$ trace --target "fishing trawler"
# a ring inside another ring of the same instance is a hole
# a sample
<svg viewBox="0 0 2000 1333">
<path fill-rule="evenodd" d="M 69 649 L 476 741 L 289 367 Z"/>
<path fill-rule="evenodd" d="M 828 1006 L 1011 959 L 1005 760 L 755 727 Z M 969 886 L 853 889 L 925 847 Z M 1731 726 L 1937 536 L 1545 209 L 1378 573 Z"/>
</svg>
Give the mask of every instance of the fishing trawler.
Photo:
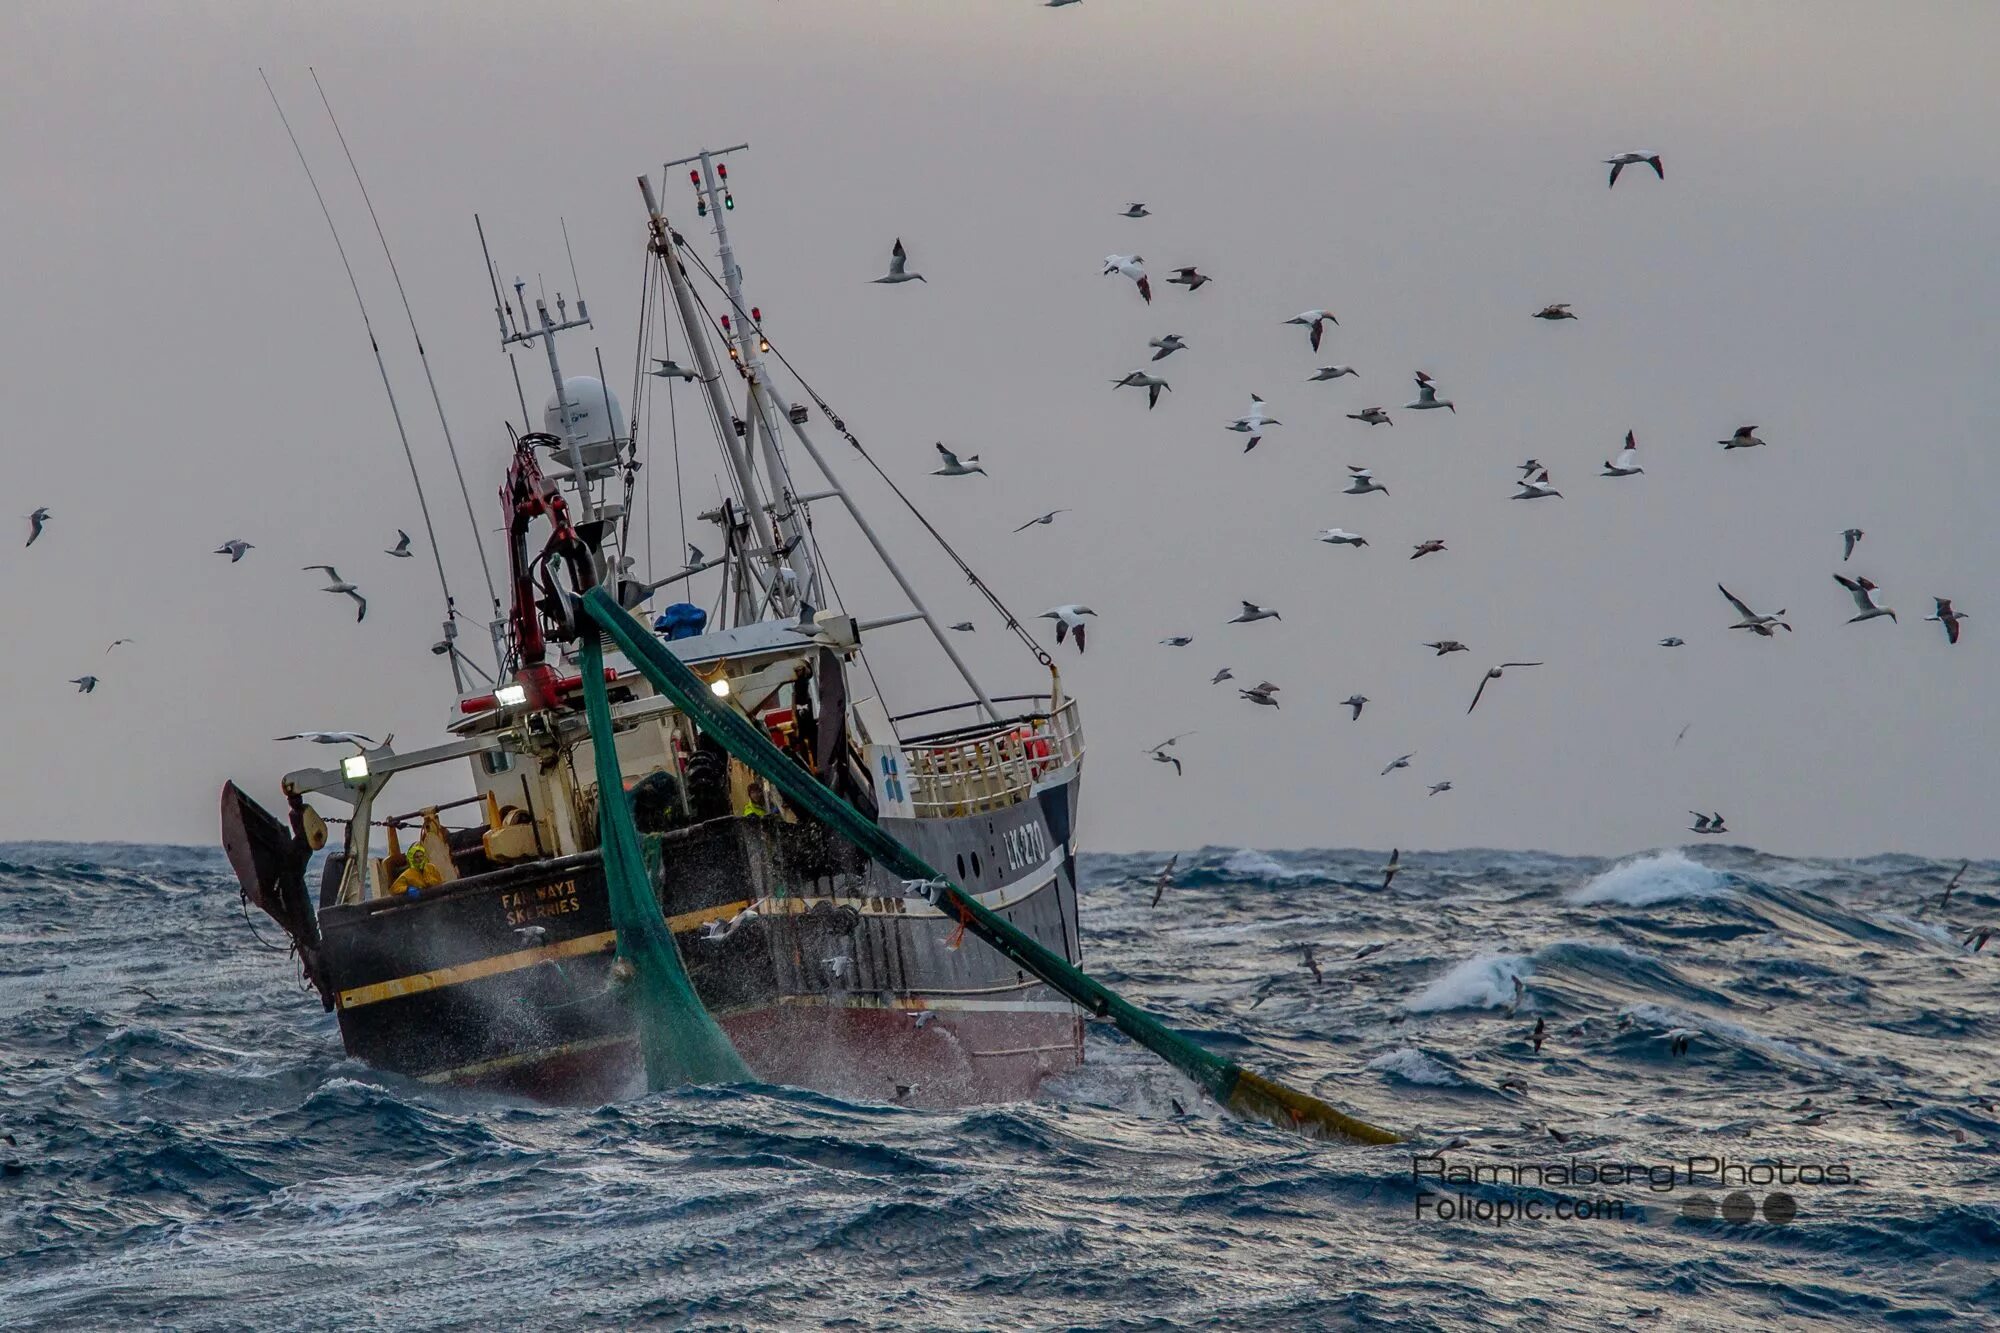
<svg viewBox="0 0 2000 1333">
<path fill-rule="evenodd" d="M 564 374 L 557 336 L 591 323 L 584 301 L 507 299 L 488 255 L 502 349 L 544 352 L 552 387 L 539 429 L 524 417 L 500 493 L 509 565 L 490 672 L 460 647 L 449 590 L 442 642 L 457 689 L 441 742 L 412 752 L 364 742 L 333 766 L 285 776 L 281 819 L 230 782 L 221 794 L 222 842 L 247 898 L 287 932 L 306 980 L 337 1018 L 346 1051 L 372 1065 L 429 1082 L 491 1088 L 559 1102 L 598 1101 L 640 1086 L 639 1038 L 624 993 L 598 835 L 599 788 L 577 654 L 580 595 L 601 587 L 727 704 L 811 773 L 1028 937 L 1071 964 L 1080 957 L 1074 839 L 1084 737 L 1052 661 L 944 540 L 937 540 L 1048 673 L 1043 693 L 990 697 L 814 440 L 816 418 L 870 461 L 844 422 L 801 380 L 799 402 L 774 383 L 761 311 L 746 301 L 726 222 L 734 207 L 724 158 L 742 146 L 682 159 L 719 253 L 714 270 L 665 219 L 650 179 L 640 178 L 650 267 L 638 351 L 659 368 L 636 380 L 631 417 L 602 376 Z M 938 1105 L 1016 1098 L 1082 1059 L 1083 1016 L 1063 993 L 965 935 L 965 923 L 786 803 L 650 686 L 624 655 L 604 655 L 617 755 L 653 890 L 699 996 L 759 1079 L 861 1097 Z M 657 579 L 640 574 L 633 484 L 644 459 L 642 395 L 694 393 L 721 451 L 723 499 L 698 517 L 719 549 Z M 908 600 L 908 608 L 868 619 L 841 605 L 813 534 L 812 508 L 840 505 Z M 963 687 L 962 702 L 896 713 L 873 685 L 865 654 L 902 652 L 925 626 Z M 467 775 L 467 797 L 394 814 L 397 776 L 442 766 Z M 711 610 L 684 591 L 717 570 Z M 819 476 L 795 484 L 793 445 Z"/>
</svg>

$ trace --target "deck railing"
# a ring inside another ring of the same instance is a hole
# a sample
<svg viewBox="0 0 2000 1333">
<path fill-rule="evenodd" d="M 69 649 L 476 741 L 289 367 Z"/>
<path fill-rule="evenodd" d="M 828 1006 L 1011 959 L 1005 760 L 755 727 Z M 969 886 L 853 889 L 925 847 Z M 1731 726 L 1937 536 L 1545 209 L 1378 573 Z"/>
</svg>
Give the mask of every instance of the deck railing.
<svg viewBox="0 0 2000 1333">
<path fill-rule="evenodd" d="M 917 817 L 953 817 L 1010 806 L 1024 800 L 1047 776 L 1082 759 L 1084 744 L 1075 700 L 1066 700 L 1058 707 L 1027 713 L 1007 721 L 963 728 L 905 743 L 903 766 Z"/>
</svg>

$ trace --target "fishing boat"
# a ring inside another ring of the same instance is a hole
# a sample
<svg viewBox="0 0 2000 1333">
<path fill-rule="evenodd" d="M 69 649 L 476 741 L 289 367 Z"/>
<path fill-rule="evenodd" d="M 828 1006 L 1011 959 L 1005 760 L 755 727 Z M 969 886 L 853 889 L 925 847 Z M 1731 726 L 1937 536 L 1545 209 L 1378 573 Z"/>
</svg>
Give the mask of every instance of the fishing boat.
<svg viewBox="0 0 2000 1333">
<path fill-rule="evenodd" d="M 487 253 L 502 351 L 543 353 L 552 386 L 537 429 L 523 389 L 500 499 L 507 549 L 506 586 L 496 594 L 490 671 L 458 642 L 459 613 L 438 560 L 447 612 L 437 654 L 450 665 L 456 690 L 437 743 L 408 752 L 361 737 L 336 764 L 286 774 L 276 816 L 231 782 L 221 794 L 222 842 L 247 899 L 287 932 L 305 979 L 336 1018 L 347 1053 L 373 1066 L 431 1083 L 499 1090 L 554 1102 L 601 1101 L 641 1086 L 639 1038 L 623 981 L 598 834 L 600 791 L 577 644 L 596 627 L 577 612 L 583 594 L 600 587 L 724 702 L 798 764 L 1027 937 L 1071 965 L 1080 960 L 1075 832 L 1084 744 L 1076 710 L 1051 659 L 927 520 L 922 522 L 1046 674 L 1038 693 L 991 696 L 828 460 L 815 434 L 826 428 L 874 465 L 848 426 L 772 347 L 729 240 L 728 157 L 745 145 L 682 159 L 719 262 L 712 268 L 663 214 L 651 179 L 640 178 L 649 269 L 637 361 L 630 417 L 604 376 L 566 374 L 557 340 L 591 324 L 586 303 L 507 296 Z M 798 811 L 658 692 L 621 652 L 603 654 L 618 761 L 652 889 L 696 992 L 760 1080 L 931 1106 L 1017 1098 L 1083 1059 L 1083 1013 L 1061 991 L 966 934 L 966 921 Z M 645 459 L 643 395 L 690 393 L 711 425 L 721 464 L 720 503 L 692 517 L 701 536 L 671 571 L 652 577 L 650 509 L 634 503 Z M 868 617 L 842 605 L 814 535 L 813 516 L 837 505 L 886 568 L 908 605 Z M 867 657 L 918 651 L 925 628 L 950 667 L 948 704 L 898 712 L 874 684 Z M 399 775 L 440 768 L 465 775 L 465 797 L 393 813 Z"/>
</svg>

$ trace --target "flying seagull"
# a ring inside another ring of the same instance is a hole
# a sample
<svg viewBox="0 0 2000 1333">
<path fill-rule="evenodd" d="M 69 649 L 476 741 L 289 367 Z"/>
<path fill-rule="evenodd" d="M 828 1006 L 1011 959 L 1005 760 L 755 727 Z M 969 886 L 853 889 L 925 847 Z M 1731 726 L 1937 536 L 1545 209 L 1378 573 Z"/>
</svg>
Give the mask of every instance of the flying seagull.
<svg viewBox="0 0 2000 1333">
<path fill-rule="evenodd" d="M 1267 414 L 1265 400 L 1253 393 L 1250 409 L 1226 427 L 1230 431 L 1250 434 L 1251 438 L 1246 445 L 1244 453 L 1254 449 L 1261 439 L 1262 433 L 1267 427 L 1283 423 Z"/>
<path fill-rule="evenodd" d="M 1661 180 L 1665 179 L 1660 154 L 1641 150 L 1640 152 L 1623 152 L 1610 159 L 1603 159 L 1604 163 L 1611 167 L 1608 185 L 1614 187 L 1622 170 L 1627 166 L 1644 164 L 1651 166 Z"/>
<path fill-rule="evenodd" d="M 1176 635 L 1163 638 L 1158 641 L 1161 645 L 1176 647 L 1182 647 L 1190 645 L 1193 641 L 1193 637 L 1185 635 Z"/>
<path fill-rule="evenodd" d="M 1712 816 L 1698 811 L 1688 811 L 1695 818 L 1695 823 L 1691 825 L 1689 831 L 1704 835 L 1714 832 L 1721 823 L 1720 815 Z"/>
<path fill-rule="evenodd" d="M 1147 373 L 1141 370 L 1135 370 L 1120 379 L 1113 381 L 1114 387 L 1141 387 L 1147 389 L 1149 411 L 1156 406 L 1162 390 L 1171 391 L 1171 385 L 1162 378 Z"/>
<path fill-rule="evenodd" d="M 1539 459 L 1532 457 L 1515 466 L 1525 476 L 1532 475 L 1541 470 L 1544 466 Z"/>
<path fill-rule="evenodd" d="M 1184 285 L 1191 293 L 1212 280 L 1209 276 L 1200 274 L 1194 266 L 1175 269 L 1175 275 L 1166 280 L 1173 285 Z"/>
<path fill-rule="evenodd" d="M 1279 707 L 1278 702 L 1274 696 L 1281 688 L 1276 684 L 1266 681 L 1252 688 L 1239 690 L 1239 696 L 1264 706 Z"/>
<path fill-rule="evenodd" d="M 1339 365 L 1319 367 L 1315 373 L 1309 377 L 1308 382 L 1317 382 L 1334 380 L 1346 376 L 1358 377 L 1358 371 L 1351 365 Z"/>
<path fill-rule="evenodd" d="M 399 558 L 412 558 L 412 553 L 410 549 L 411 539 L 406 531 L 398 529 L 398 541 L 395 547 L 386 549 L 384 553 Z"/>
<path fill-rule="evenodd" d="M 46 505 L 35 509 L 28 517 L 31 527 L 30 534 L 25 545 L 31 547 L 42 534 L 48 519 L 52 516 Z"/>
<path fill-rule="evenodd" d="M 1538 498 L 1562 498 L 1562 493 L 1553 486 L 1548 469 L 1544 468 L 1537 476 L 1532 478 L 1524 477 L 1516 483 L 1521 489 L 1511 498 L 1519 500 L 1530 500 Z"/>
<path fill-rule="evenodd" d="M 357 603 L 357 623 L 364 619 L 367 611 L 367 601 L 359 592 L 356 586 L 342 579 L 335 569 L 329 565 L 315 565 L 301 568 L 306 571 L 320 570 L 325 572 L 331 581 L 322 591 L 330 593 L 343 594 L 352 597 Z"/>
<path fill-rule="evenodd" d="M 106 650 L 106 656 L 119 646 L 136 642 L 134 639 L 121 637 L 113 640 Z"/>
<path fill-rule="evenodd" d="M 949 628 L 957 632 L 976 632 L 976 627 L 973 622 L 967 621 L 962 621 L 952 624 Z"/>
<path fill-rule="evenodd" d="M 901 240 L 897 237 L 892 248 L 889 271 L 882 277 L 872 280 L 874 283 L 898 284 L 910 281 L 928 282 L 922 275 L 908 270 L 906 250 Z"/>
<path fill-rule="evenodd" d="M 72 678 L 71 683 L 78 686 L 78 692 L 87 694 L 93 692 L 98 682 L 98 678 L 94 675 L 87 674 L 76 678 Z"/>
<path fill-rule="evenodd" d="M 1643 473 L 1644 469 L 1637 462 L 1635 433 L 1629 429 L 1625 437 L 1625 447 L 1616 457 L 1605 461 L 1601 475 L 1609 477 L 1625 477 Z"/>
<path fill-rule="evenodd" d="M 659 358 L 653 358 L 656 362 L 656 369 L 648 373 L 653 376 L 664 378 L 679 378 L 685 382 L 693 382 L 697 377 L 696 372 L 679 365 L 674 360 Z M 886 277 L 877 281 L 890 281 Z"/>
<path fill-rule="evenodd" d="M 1150 280 L 1143 266 L 1143 257 L 1136 255 L 1113 255 L 1105 257 L 1103 275 L 1120 273 L 1134 281 L 1142 298 L 1149 304 L 1151 300 Z"/>
<path fill-rule="evenodd" d="M 1400 870 L 1400 848 L 1392 848 L 1391 856 L 1386 864 L 1382 868 L 1383 873 L 1382 890 L 1387 890 Z M 1365 949 L 1355 955 L 1357 959 L 1364 956 L 1369 950 Z"/>
<path fill-rule="evenodd" d="M 1056 635 L 1058 644 L 1062 643 L 1066 635 L 1073 634 L 1079 654 L 1085 651 L 1085 636 L 1086 624 L 1084 618 L 1097 614 L 1091 608 L 1076 604 L 1064 604 L 1041 613 L 1039 617 L 1056 620 Z"/>
<path fill-rule="evenodd" d="M 1784 608 L 1771 615 L 1761 615 L 1752 611 L 1745 603 L 1718 583 L 1718 588 L 1740 616 L 1739 621 L 1729 627 L 1733 629 L 1746 629 L 1762 637 L 1774 637 L 1774 627 L 1780 627 L 1791 633 L 1792 627 L 1780 619 L 1786 612 Z"/>
<path fill-rule="evenodd" d="M 1178 852 L 1170 856 L 1170 861 L 1156 873 L 1154 881 L 1154 893 L 1150 906 L 1157 907 L 1165 890 L 1172 885 L 1174 871 L 1177 865 Z"/>
<path fill-rule="evenodd" d="M 1230 619 L 1227 623 L 1249 623 L 1267 618 L 1283 619 L 1275 609 L 1261 606 L 1246 600 L 1241 603 L 1242 608 L 1238 615 Z"/>
<path fill-rule="evenodd" d="M 1885 616 L 1897 621 L 1895 610 L 1880 605 L 1877 599 L 1878 586 L 1866 576 L 1856 579 L 1836 573 L 1833 578 L 1851 594 L 1859 610 L 1859 614 L 1851 617 L 1848 624 Z"/>
<path fill-rule="evenodd" d="M 1180 759 L 1166 750 L 1163 745 L 1149 751 L 1150 756 L 1155 762 L 1171 764 L 1175 767 L 1177 776 L 1181 776 L 1183 772 L 1182 763 Z"/>
<path fill-rule="evenodd" d="M 1285 321 L 1285 324 L 1307 326 L 1309 330 L 1309 340 L 1312 350 L 1316 352 L 1320 348 L 1324 325 L 1328 323 L 1339 324 L 1332 311 L 1321 309 L 1312 309 L 1301 313 Z"/>
<path fill-rule="evenodd" d="M 1225 667 L 1217 671 L 1211 680 L 1211 685 L 1228 680 L 1233 679 L 1233 672 L 1231 668 Z"/>
<path fill-rule="evenodd" d="M 327 731 L 311 730 L 275 737 L 276 741 L 304 741 L 325 745 L 350 744 L 361 750 L 376 748 L 377 744 L 374 740 L 362 734 L 350 731 Z"/>
<path fill-rule="evenodd" d="M 985 470 L 979 463 L 979 455 L 971 455 L 962 463 L 958 455 L 945 447 L 941 442 L 937 442 L 934 446 L 942 461 L 942 467 L 934 470 L 930 475 L 947 476 L 962 476 L 974 473 L 986 475 Z"/>
<path fill-rule="evenodd" d="M 230 539 L 212 553 L 219 554 L 229 554 L 232 564 L 240 561 L 248 550 L 254 549 L 253 544 L 237 539 Z"/>
<path fill-rule="evenodd" d="M 1071 512 L 1067 509 L 1059 508 L 1047 512 L 1012 530 L 1017 533 L 1025 531 L 1028 527 L 1051 524 L 1056 516 L 1062 513 Z"/>
<path fill-rule="evenodd" d="M 1184 350 L 1187 345 L 1183 336 L 1176 333 L 1171 333 L 1162 337 L 1149 340 L 1148 345 L 1156 349 L 1151 360 L 1158 361 L 1180 350 Z"/>
<path fill-rule="evenodd" d="M 1438 641 L 1428 642 L 1421 645 L 1435 650 L 1434 656 L 1443 656 L 1451 653 L 1469 651 L 1468 646 L 1459 641 L 1451 639 L 1442 639 Z"/>
<path fill-rule="evenodd" d="M 1376 406 L 1365 408 L 1362 412 L 1346 414 L 1348 418 L 1360 421 L 1370 425 L 1393 424 L 1389 415 L 1382 407 Z"/>
<path fill-rule="evenodd" d="M 1357 693 L 1340 702 L 1351 709 L 1351 720 L 1358 721 L 1366 704 L 1370 701 L 1367 696 Z"/>
<path fill-rule="evenodd" d="M 1542 662 L 1505 662 L 1486 671 L 1481 680 L 1473 700 L 1467 710 L 1468 714 L 1474 710 L 1483 695 L 1484 690 L 1490 682 L 1502 678 L 1505 669 L 1532 667 L 1542 665 Z"/>
<path fill-rule="evenodd" d="M 1546 321 L 1574 320 L 1578 317 L 1571 312 L 1569 303 L 1557 303 L 1547 305 L 1532 317 Z"/>
<path fill-rule="evenodd" d="M 1852 552 L 1857 544 L 1865 535 L 1864 530 L 1857 528 L 1850 528 L 1843 530 L 1842 536 L 1844 544 L 1843 563 L 1851 558 Z"/>
<path fill-rule="evenodd" d="M 1450 400 L 1437 398 L 1437 384 L 1422 372 L 1417 372 L 1418 399 L 1404 405 L 1405 410 L 1428 410 L 1447 407 L 1455 416 L 1455 404 Z"/>
<path fill-rule="evenodd" d="M 1317 539 L 1326 544 L 1345 544 L 1359 548 L 1368 544 L 1367 538 L 1337 527 L 1321 530 Z"/>
<path fill-rule="evenodd" d="M 1939 622 L 1943 627 L 1949 642 L 1954 645 L 1959 642 L 1960 632 L 1959 622 L 1968 617 L 1968 614 L 1954 610 L 1951 599 L 1934 598 L 1936 613 L 1925 620 Z"/>
<path fill-rule="evenodd" d="M 1451 780 L 1445 780 L 1438 783 L 1430 785 L 1428 795 L 1433 796 L 1450 791 L 1454 788 Z"/>
<path fill-rule="evenodd" d="M 1658 641 L 1658 646 L 1666 648 L 1673 648 L 1685 645 L 1685 641 L 1679 637 L 1669 636 Z"/>
<path fill-rule="evenodd" d="M 1404 754 L 1393 760 L 1381 770 L 1379 776 L 1385 776 L 1396 769 L 1407 768 L 1414 756 L 1414 752 Z"/>
<path fill-rule="evenodd" d="M 1764 446 L 1766 442 L 1760 439 L 1756 434 L 1757 427 L 1752 425 L 1740 426 L 1729 439 L 1717 442 L 1727 450 Z"/>
<path fill-rule="evenodd" d="M 1353 495 L 1363 495 L 1377 491 L 1385 494 L 1389 494 L 1387 486 L 1375 480 L 1370 469 L 1347 465 L 1351 474 L 1347 488 L 1343 493 Z"/>
<path fill-rule="evenodd" d="M 689 543 L 687 547 L 688 553 L 687 566 L 691 568 L 707 563 L 705 553 L 695 544 Z"/>
<path fill-rule="evenodd" d="M 1416 545 L 1413 554 L 1410 559 L 1415 560 L 1432 553 L 1442 552 L 1447 550 L 1446 544 L 1440 539 L 1428 539 Z"/>
<path fill-rule="evenodd" d="M 1134 202 L 1129 204 L 1127 209 L 1120 216 L 1135 219 L 1150 216 L 1150 212 L 1144 202 Z"/>
</svg>

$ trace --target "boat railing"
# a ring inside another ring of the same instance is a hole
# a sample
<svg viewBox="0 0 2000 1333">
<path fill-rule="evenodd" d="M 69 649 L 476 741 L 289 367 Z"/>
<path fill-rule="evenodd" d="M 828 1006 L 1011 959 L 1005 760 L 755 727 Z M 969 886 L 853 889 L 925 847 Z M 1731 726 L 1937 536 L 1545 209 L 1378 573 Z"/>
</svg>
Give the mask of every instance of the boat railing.
<svg viewBox="0 0 2000 1333">
<path fill-rule="evenodd" d="M 1075 700 L 1057 704 L 1045 696 L 1018 696 L 997 702 L 1032 702 L 1043 706 L 996 723 L 992 719 L 903 742 L 903 768 L 915 815 L 921 818 L 954 817 L 1007 807 L 1023 800 L 1049 775 L 1079 762 L 1085 749 Z M 949 712 L 964 706 L 927 711 L 931 714 Z"/>
</svg>

